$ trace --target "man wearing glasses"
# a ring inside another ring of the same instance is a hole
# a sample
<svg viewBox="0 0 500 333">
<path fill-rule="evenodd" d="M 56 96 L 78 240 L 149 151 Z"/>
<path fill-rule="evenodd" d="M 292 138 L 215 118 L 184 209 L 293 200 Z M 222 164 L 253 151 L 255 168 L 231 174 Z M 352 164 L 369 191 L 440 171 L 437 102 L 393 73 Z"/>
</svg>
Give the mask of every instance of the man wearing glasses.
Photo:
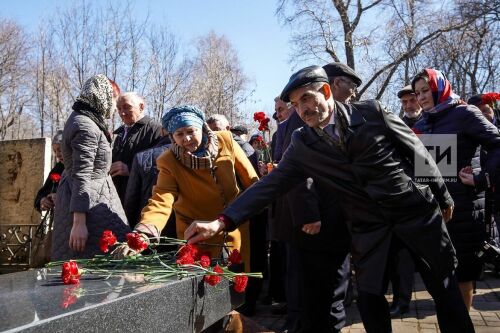
<svg viewBox="0 0 500 333">
<path fill-rule="evenodd" d="M 328 76 L 330 86 L 332 91 L 333 99 L 346 104 L 350 103 L 352 98 L 356 97 L 356 89 L 362 84 L 362 80 L 356 72 L 348 66 L 342 63 L 338 62 L 332 62 L 322 67 L 326 72 Z"/>
</svg>

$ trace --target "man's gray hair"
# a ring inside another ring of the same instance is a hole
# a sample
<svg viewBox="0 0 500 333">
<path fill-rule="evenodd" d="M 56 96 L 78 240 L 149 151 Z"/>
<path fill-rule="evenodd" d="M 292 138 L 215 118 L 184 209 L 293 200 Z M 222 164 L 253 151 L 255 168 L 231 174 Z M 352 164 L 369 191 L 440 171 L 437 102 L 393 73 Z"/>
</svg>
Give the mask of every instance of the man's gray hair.
<svg viewBox="0 0 500 333">
<path fill-rule="evenodd" d="M 52 140 L 52 144 L 61 144 L 63 135 L 63 131 L 61 130 L 57 130 L 55 135 L 53 136 Z"/>
<path fill-rule="evenodd" d="M 207 124 L 211 124 L 217 121 L 221 123 L 222 127 L 224 127 L 229 126 L 229 122 L 225 115 L 219 114 L 213 114 L 206 120 Z"/>
<path fill-rule="evenodd" d="M 120 99 L 125 98 L 127 98 L 137 105 L 141 103 L 145 105 L 145 99 L 135 91 L 131 91 L 133 92 L 125 92 L 119 95 L 117 102 L 118 103 Z"/>
<path fill-rule="evenodd" d="M 289 102 L 285 102 L 281 100 L 280 95 L 278 95 L 278 96 L 274 98 L 274 102 L 277 103 L 279 101 L 281 101 L 285 103 L 288 108 L 292 107 L 291 106 L 291 103 Z"/>
</svg>

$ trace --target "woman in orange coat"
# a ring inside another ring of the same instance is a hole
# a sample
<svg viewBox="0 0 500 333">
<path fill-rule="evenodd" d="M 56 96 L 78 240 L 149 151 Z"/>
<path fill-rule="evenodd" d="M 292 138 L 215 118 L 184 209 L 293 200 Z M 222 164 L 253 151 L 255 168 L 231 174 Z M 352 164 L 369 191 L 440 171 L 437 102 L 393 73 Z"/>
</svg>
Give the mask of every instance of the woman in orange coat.
<svg viewBox="0 0 500 333">
<path fill-rule="evenodd" d="M 151 198 L 141 214 L 141 219 L 134 230 L 143 233 L 150 237 L 158 237 L 165 226 L 172 211 L 175 210 L 177 235 L 181 240 L 186 229 L 193 220 L 213 220 L 237 197 L 240 192 L 258 180 L 257 174 L 242 149 L 233 139 L 229 131 L 212 132 L 206 124 L 203 112 L 192 106 L 179 106 L 168 111 L 162 118 L 163 127 L 167 130 L 173 142 L 170 148 L 157 159 L 159 176 Z M 249 263 L 249 239 L 248 224 L 227 234 L 226 243 L 233 249 L 240 250 L 247 272 Z M 219 247 L 207 246 L 205 250 L 216 256 L 221 252 Z M 224 236 L 221 232 L 211 243 L 222 244 Z M 120 251 L 124 256 L 130 254 L 133 250 L 123 247 Z"/>
</svg>

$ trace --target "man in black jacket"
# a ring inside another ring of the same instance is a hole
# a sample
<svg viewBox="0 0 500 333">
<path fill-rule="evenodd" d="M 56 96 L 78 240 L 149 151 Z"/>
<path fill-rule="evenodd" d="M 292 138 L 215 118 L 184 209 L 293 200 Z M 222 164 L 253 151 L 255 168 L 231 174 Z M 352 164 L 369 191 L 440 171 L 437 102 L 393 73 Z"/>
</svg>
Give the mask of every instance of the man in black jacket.
<svg viewBox="0 0 500 333">
<path fill-rule="evenodd" d="M 397 95 L 401 102 L 401 108 L 403 113 L 402 118 L 403 122 L 411 129 L 415 123 L 419 121 L 422 117 L 422 109 L 418 103 L 414 92 L 411 85 L 407 85 L 400 90 Z"/>
<path fill-rule="evenodd" d="M 316 184 L 310 178 L 296 186 L 278 200 L 280 209 L 277 211 L 273 227 L 281 229 L 282 238 L 286 240 L 287 250 L 287 298 L 288 312 L 287 321 L 289 332 L 340 332 L 345 324 L 346 315 L 343 303 L 347 292 L 349 273 L 349 255 L 350 236 L 343 218 L 337 205 L 338 199 L 320 184 Z M 278 125 L 278 146 L 285 151 L 291 143 L 292 135 L 295 130 L 306 125 L 293 108 L 289 118 Z M 318 275 L 319 270 L 322 274 Z"/>
<path fill-rule="evenodd" d="M 436 164 L 416 135 L 395 115 L 386 111 L 377 100 L 358 102 L 347 105 L 334 101 L 325 71 L 319 66 L 309 66 L 292 75 L 282 94 L 282 100 L 290 100 L 303 120 L 309 125 L 294 132 L 291 143 L 278 168 L 247 190 L 223 211 L 217 220 L 207 223 L 194 222 L 185 232 L 185 237 L 192 243 L 208 238 L 222 230 L 230 230 L 244 221 L 261 207 L 308 177 L 338 195 L 339 206 L 347 222 L 352 235 L 351 246 L 359 293 L 358 306 L 367 333 L 392 331 L 388 304 L 384 296 L 387 286 L 387 263 L 399 246 L 407 247 L 412 253 L 427 289 L 435 300 L 438 321 L 442 332 L 474 332 L 473 325 L 462 298 L 453 272 L 456 267 L 456 255 L 444 223 L 452 217 L 453 203 Z M 413 182 L 415 160 L 426 161 L 425 170 L 416 170 L 430 175 L 428 185 Z"/>
<path fill-rule="evenodd" d="M 141 151 L 155 146 L 159 141 L 161 137 L 161 125 L 144 114 L 145 106 L 144 99 L 135 92 L 128 92 L 120 95 L 117 101 L 117 106 L 123 125 L 114 131 L 115 137 L 112 154 L 112 164 L 110 170 L 110 174 L 113 178 L 114 184 L 123 205 L 130 171 L 135 154 Z"/>
</svg>

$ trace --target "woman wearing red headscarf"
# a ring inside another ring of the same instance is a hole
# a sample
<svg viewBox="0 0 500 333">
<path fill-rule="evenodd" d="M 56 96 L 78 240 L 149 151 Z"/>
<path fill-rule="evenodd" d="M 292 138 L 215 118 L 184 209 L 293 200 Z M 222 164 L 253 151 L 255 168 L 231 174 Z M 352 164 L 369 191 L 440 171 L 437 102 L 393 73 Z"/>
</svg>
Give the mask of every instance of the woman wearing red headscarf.
<svg viewBox="0 0 500 333">
<path fill-rule="evenodd" d="M 456 171 L 452 162 L 448 167 L 453 167 L 453 176 L 445 178 L 447 187 L 455 202 L 455 210 L 452 218 L 446 225 L 457 253 L 458 263 L 456 274 L 465 304 L 470 309 L 473 293 L 473 282 L 479 278 L 483 263 L 474 255 L 480 248 L 485 239 L 484 224 L 484 190 L 495 188 L 500 172 L 500 138 L 499 131 L 481 113 L 475 106 L 465 104 L 458 96 L 453 93 L 450 83 L 440 71 L 433 69 L 424 69 L 412 79 L 412 87 L 419 103 L 424 111 L 422 120 L 416 123 L 413 128 L 416 133 L 435 135 L 437 142 L 447 139 L 439 134 L 451 134 L 455 136 L 457 149 L 456 160 Z M 485 161 L 481 161 L 482 169 L 478 165 L 473 174 L 470 166 L 473 158 L 479 154 L 479 146 L 488 153 Z"/>
</svg>

